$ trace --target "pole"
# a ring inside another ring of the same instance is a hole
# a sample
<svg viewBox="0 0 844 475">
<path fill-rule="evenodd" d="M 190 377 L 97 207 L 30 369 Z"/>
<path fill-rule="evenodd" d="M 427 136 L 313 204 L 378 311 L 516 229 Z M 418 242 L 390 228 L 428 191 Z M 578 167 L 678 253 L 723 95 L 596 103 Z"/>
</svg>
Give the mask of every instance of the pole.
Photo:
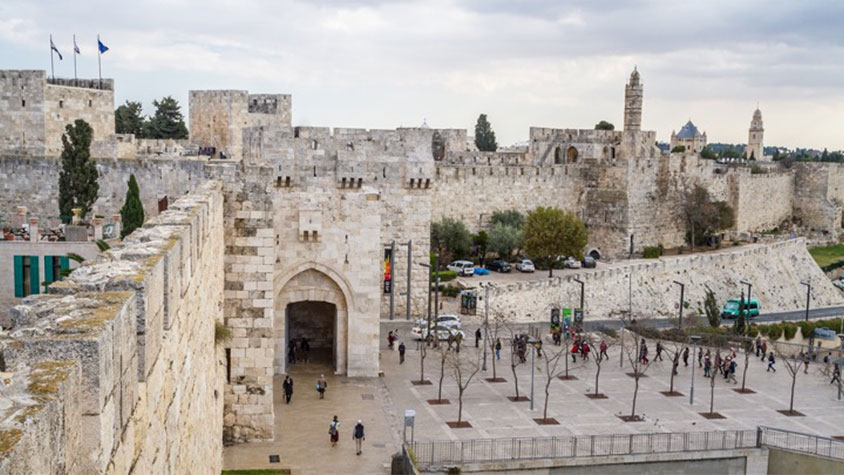
<svg viewBox="0 0 844 475">
<path fill-rule="evenodd" d="M 73 52 L 72 50 L 74 61 L 74 85 L 78 84 L 77 83 L 77 74 L 76 53 L 76 46 L 75 33 L 73 36 Z"/>
<path fill-rule="evenodd" d="M 632 319 L 632 271 L 628 271 L 628 319 Z M 624 352 L 624 341 L 623 332 L 626 325 L 622 318 L 622 336 L 621 341 L 620 364 L 619 368 L 623 368 Z M 631 256 L 632 254 L 632 243 L 631 245 Z M 631 237 L 631 243 L 632 241 L 632 235 Z"/>
<path fill-rule="evenodd" d="M 427 328 L 426 339 L 430 341 L 431 323 L 431 299 L 432 295 L 431 293 L 432 275 L 429 263 L 428 265 L 425 265 L 427 272 L 428 276 L 427 309 Z M 427 341 L 423 343 L 428 345 Z"/>
<path fill-rule="evenodd" d="M 533 411 L 534 409 L 534 384 L 535 362 L 535 354 L 536 352 L 535 343 L 532 343 L 534 347 L 531 353 L 531 381 L 530 404 L 530 410 Z"/>
<path fill-rule="evenodd" d="M 395 290 L 394 281 L 395 257 L 395 240 L 392 240 L 390 247 L 390 277 L 391 281 L 390 283 L 389 306 L 389 319 L 392 320 L 394 319 L 394 307 L 395 305 L 394 300 Z"/>
<path fill-rule="evenodd" d="M 484 302 L 485 306 L 484 317 L 484 337 L 483 358 L 482 371 L 487 371 L 487 350 L 488 342 L 486 341 L 489 335 L 488 324 L 489 300 L 489 284 L 484 287 Z"/>
<path fill-rule="evenodd" d="M 809 319 L 810 296 L 811 290 L 811 284 L 807 282 L 805 284 L 807 287 L 806 307 L 805 314 L 805 321 L 808 321 Z"/>
<path fill-rule="evenodd" d="M 55 80 L 54 67 L 53 50 L 52 46 L 53 44 L 52 39 L 52 35 L 50 35 L 50 46 L 51 66 L 51 75 L 53 79 L 54 80 Z"/>
<path fill-rule="evenodd" d="M 411 278 L 412 256 L 412 240 L 408 240 L 407 246 L 408 250 L 407 265 L 407 283 L 406 306 L 406 320 L 410 321 L 411 315 L 411 284 L 412 280 Z"/>
<path fill-rule="evenodd" d="M 101 59 L 100 40 L 100 38 L 98 34 L 97 36 L 97 43 L 98 59 L 99 81 L 99 85 L 101 90 L 102 88 L 102 76 Z"/>
<path fill-rule="evenodd" d="M 690 397 L 690 405 L 693 405 L 694 397 L 694 382 L 695 366 L 696 365 L 692 364 L 691 378 Z M 697 354 L 697 346 L 696 348 L 697 340 L 693 338 L 693 356 Z"/>
<path fill-rule="evenodd" d="M 684 283 L 675 280 L 674 283 L 680 286 L 680 294 L 679 313 L 678 328 L 682 330 L 682 321 L 684 301 L 684 287 L 685 287 Z"/>
<path fill-rule="evenodd" d="M 439 256 L 435 254 L 435 276 L 434 299 L 434 311 L 433 315 L 435 320 L 438 316 L 439 310 L 439 301 L 438 296 L 440 279 L 439 281 L 439 269 L 438 260 Z M 433 339 L 435 348 L 439 344 L 438 338 L 436 334 Z M 431 329 L 430 327 L 431 323 L 429 320 L 429 335 Z"/>
</svg>

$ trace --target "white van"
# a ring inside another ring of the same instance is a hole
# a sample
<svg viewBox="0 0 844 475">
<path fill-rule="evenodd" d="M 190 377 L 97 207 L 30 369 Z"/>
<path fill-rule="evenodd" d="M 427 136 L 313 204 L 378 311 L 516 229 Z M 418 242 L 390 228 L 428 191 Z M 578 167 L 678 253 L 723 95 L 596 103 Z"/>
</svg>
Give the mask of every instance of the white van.
<svg viewBox="0 0 844 475">
<path fill-rule="evenodd" d="M 472 276 L 474 273 L 474 266 L 473 262 L 465 260 L 457 260 L 448 265 L 446 269 L 456 272 L 458 276 Z"/>
</svg>

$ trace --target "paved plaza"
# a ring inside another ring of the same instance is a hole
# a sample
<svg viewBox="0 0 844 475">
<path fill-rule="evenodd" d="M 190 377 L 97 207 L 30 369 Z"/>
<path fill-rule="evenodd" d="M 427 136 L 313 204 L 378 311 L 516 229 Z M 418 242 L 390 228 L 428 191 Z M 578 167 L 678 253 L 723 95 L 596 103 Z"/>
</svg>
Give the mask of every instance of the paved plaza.
<svg viewBox="0 0 844 475">
<path fill-rule="evenodd" d="M 419 378 L 419 353 L 415 342 L 407 342 L 407 360 L 400 366 L 398 352 L 382 346 L 380 358 L 383 378 L 354 379 L 329 376 L 329 394 L 321 402 L 313 389 L 320 368 L 297 366 L 292 373 L 298 387 L 290 407 L 283 403 L 280 386 L 276 392 L 276 441 L 245 444 L 227 448 L 224 453 L 225 468 L 290 468 L 296 473 L 386 473 L 390 456 L 398 450 L 401 438 L 401 419 L 406 409 L 416 410 L 416 440 L 448 440 L 511 437 L 704 431 L 730 429 L 752 429 L 760 425 L 826 436 L 844 436 L 844 401 L 836 400 L 836 391 L 822 371 L 823 363 L 811 363 L 808 374 L 799 373 L 795 393 L 795 408 L 806 416 L 790 418 L 776 411 L 788 408 L 791 379 L 782 361 L 776 373 L 766 371 L 766 364 L 754 357 L 750 361 L 746 384 L 756 394 L 738 394 L 732 389 L 740 387 L 744 358 L 738 355 L 737 384 L 728 383 L 720 375 L 716 380 L 714 410 L 726 418 L 710 421 L 699 414 L 709 410 L 710 388 L 701 368 L 695 367 L 695 405 L 689 405 L 690 367 L 697 362 L 691 357 L 689 367 L 680 366 L 674 389 L 685 396 L 668 398 L 660 393 L 669 389 L 670 362 L 654 362 L 640 381 L 636 413 L 644 417 L 643 422 L 624 422 L 616 416 L 630 414 L 634 379 L 627 375 L 631 366 L 625 358 L 624 368 L 619 368 L 620 346 L 610 348 L 610 358 L 602 366 L 599 389 L 608 399 L 592 400 L 585 395 L 594 390 L 595 362 L 574 364 L 569 372 L 578 379 L 563 381 L 555 378 L 551 384 L 548 416 L 557 419 L 560 425 L 538 425 L 533 419 L 543 417 L 545 366 L 538 358 L 535 369 L 535 409 L 531 411 L 529 402 L 512 402 L 506 398 L 515 394 L 507 344 L 497 364 L 497 374 L 508 381 L 492 384 L 484 379 L 492 376 L 492 360 L 488 360 L 489 371 L 477 375 L 465 393 L 463 416 L 473 427 L 452 429 L 446 423 L 457 419 L 458 388 L 447 366 L 442 395 L 452 403 L 432 406 L 427 400 L 436 399 L 440 359 L 435 351 L 429 351 L 425 363 L 425 375 L 433 384 L 419 387 L 410 382 Z M 354 456 L 351 428 L 359 417 L 367 426 L 367 439 L 362 457 Z M 340 447 L 331 449 L 326 431 L 332 414 L 339 414 L 342 424 Z M 518 367 L 520 395 L 530 395 L 530 367 L 529 362 Z M 473 338 L 468 338 L 461 351 L 470 360 L 476 353 Z M 268 464 L 269 454 L 280 454 L 281 464 Z M 545 351 L 557 349 L 546 342 Z M 650 342 L 652 357 L 655 342 Z"/>
</svg>

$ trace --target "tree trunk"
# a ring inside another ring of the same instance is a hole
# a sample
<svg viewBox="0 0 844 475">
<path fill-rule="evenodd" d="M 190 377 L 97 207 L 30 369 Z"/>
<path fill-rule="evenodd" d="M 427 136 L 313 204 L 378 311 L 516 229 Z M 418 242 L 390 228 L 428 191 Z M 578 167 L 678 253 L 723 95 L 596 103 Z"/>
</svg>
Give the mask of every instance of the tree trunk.
<svg viewBox="0 0 844 475">
<path fill-rule="evenodd" d="M 679 363 L 676 359 L 672 362 L 672 366 L 670 380 L 670 387 L 669 392 L 673 393 L 674 391 L 674 381 L 676 370 L 679 365 L 677 364 Z"/>
<path fill-rule="evenodd" d="M 490 345 L 489 344 L 492 361 L 492 365 L 493 379 L 497 379 L 496 366 L 495 341 L 491 341 L 497 339 L 495 338 L 488 338 Z M 487 334 L 489 335 L 489 333 L 487 330 Z"/>
<path fill-rule="evenodd" d="M 518 400 L 519 396 L 519 392 L 518 381 L 516 370 L 516 365 L 511 364 L 511 368 L 514 380 L 515 394 L 516 399 Z"/>
<path fill-rule="evenodd" d="M 424 341 L 420 341 L 420 350 L 421 348 L 420 355 L 420 382 L 424 381 L 424 362 L 426 355 L 425 343 Z"/>
<path fill-rule="evenodd" d="M 600 363 L 595 363 L 597 364 L 596 378 L 595 385 L 595 395 L 597 396 L 599 393 L 599 377 L 601 369 L 601 365 Z M 596 357 L 596 362 L 597 362 L 598 361 Z"/>
<path fill-rule="evenodd" d="M 714 393 L 715 381 L 716 377 L 713 373 L 710 378 L 710 387 L 711 391 L 710 398 L 710 414 L 714 412 Z"/>
<path fill-rule="evenodd" d="M 635 375 L 634 379 L 635 381 L 633 400 L 631 415 L 631 417 L 635 417 L 635 411 L 637 399 L 637 395 L 639 387 L 639 377 L 638 373 L 634 373 Z"/>
<path fill-rule="evenodd" d="M 695 244 L 695 228 L 694 226 L 693 219 L 690 219 L 690 244 L 689 242 L 690 248 L 690 252 L 694 252 Z"/>
<path fill-rule="evenodd" d="M 442 400 L 441 396 L 443 380 L 444 380 L 444 374 L 445 358 L 442 358 L 441 363 L 441 373 L 439 381 L 438 390 L 438 401 Z"/>
<path fill-rule="evenodd" d="M 569 377 L 569 368 L 568 357 L 570 357 L 571 356 L 570 349 L 567 345 L 567 341 L 566 339 L 565 362 L 566 362 L 565 367 L 565 376 L 567 380 Z"/>
<path fill-rule="evenodd" d="M 742 387 L 741 388 L 742 391 L 746 391 L 745 390 L 746 375 L 749 364 L 750 353 L 747 347 L 745 347 L 745 365 L 743 369 Z"/>
<path fill-rule="evenodd" d="M 797 374 L 799 370 L 799 366 L 797 366 L 792 373 L 792 383 L 791 388 L 790 403 L 789 412 L 793 412 L 793 405 L 795 388 L 796 384 L 796 380 Z"/>
<path fill-rule="evenodd" d="M 545 397 L 543 413 L 543 419 L 547 419 L 547 410 L 549 398 L 549 389 L 551 381 L 553 377 L 554 376 L 549 373 L 547 376 L 545 388 Z"/>
<path fill-rule="evenodd" d="M 459 391 L 458 402 L 458 426 L 462 419 L 462 405 L 463 407 L 462 401 L 464 389 L 459 383 L 458 387 Z"/>
<path fill-rule="evenodd" d="M 552 278 L 553 276 L 553 262 L 551 256 L 548 257 L 549 269 L 549 278 Z"/>
</svg>

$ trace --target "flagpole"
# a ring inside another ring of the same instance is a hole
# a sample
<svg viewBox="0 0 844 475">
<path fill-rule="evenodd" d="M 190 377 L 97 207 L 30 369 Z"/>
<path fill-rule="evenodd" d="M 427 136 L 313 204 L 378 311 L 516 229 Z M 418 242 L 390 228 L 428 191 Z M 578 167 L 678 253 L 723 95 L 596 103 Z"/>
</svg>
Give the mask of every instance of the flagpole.
<svg viewBox="0 0 844 475">
<path fill-rule="evenodd" d="M 53 48 L 52 35 L 50 35 L 50 45 L 51 65 L 51 75 L 53 80 L 55 81 L 54 67 L 53 52 Z"/>
<path fill-rule="evenodd" d="M 102 88 L 102 78 L 101 59 L 101 53 L 99 45 L 100 45 L 100 38 L 98 34 L 97 36 L 97 45 L 98 57 L 99 79 L 99 86 L 101 90 Z"/>
<path fill-rule="evenodd" d="M 77 75 L 76 54 L 76 46 L 75 33 L 73 36 L 73 48 L 74 68 L 74 86 L 78 85 L 77 84 Z"/>
</svg>

